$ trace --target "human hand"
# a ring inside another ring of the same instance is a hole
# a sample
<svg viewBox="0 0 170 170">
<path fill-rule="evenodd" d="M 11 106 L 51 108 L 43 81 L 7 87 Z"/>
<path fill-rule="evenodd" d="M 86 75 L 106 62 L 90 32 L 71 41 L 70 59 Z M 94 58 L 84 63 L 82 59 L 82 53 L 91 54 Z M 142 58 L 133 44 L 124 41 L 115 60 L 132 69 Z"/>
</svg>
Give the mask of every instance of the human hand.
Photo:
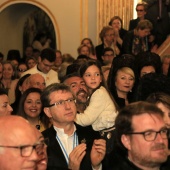
<svg viewBox="0 0 170 170">
<path fill-rule="evenodd" d="M 157 53 L 158 47 L 158 45 L 156 44 L 152 47 L 151 52 L 156 53 Z"/>
<path fill-rule="evenodd" d="M 90 156 L 91 158 L 91 162 L 94 169 L 98 169 L 100 165 L 102 160 L 103 160 L 106 153 L 106 141 L 103 139 L 97 139 L 99 140 L 94 140 Z"/>
<path fill-rule="evenodd" d="M 69 158 L 69 169 L 75 170 L 79 170 L 81 162 L 86 153 L 86 144 L 83 143 L 74 148 L 72 152 L 70 153 Z"/>
<path fill-rule="evenodd" d="M 114 32 L 115 37 L 119 37 L 119 30 L 120 29 L 116 28 L 115 27 Z"/>
<path fill-rule="evenodd" d="M 36 170 L 46 170 L 47 168 L 47 155 L 46 148 L 47 150 L 47 145 L 45 145 L 42 152 L 40 152 L 42 153 L 38 155 L 39 157 L 39 161 L 38 159 Z"/>
<path fill-rule="evenodd" d="M 105 47 L 109 47 L 109 46 L 105 38 L 104 38 L 103 42 L 105 46 Z"/>
</svg>

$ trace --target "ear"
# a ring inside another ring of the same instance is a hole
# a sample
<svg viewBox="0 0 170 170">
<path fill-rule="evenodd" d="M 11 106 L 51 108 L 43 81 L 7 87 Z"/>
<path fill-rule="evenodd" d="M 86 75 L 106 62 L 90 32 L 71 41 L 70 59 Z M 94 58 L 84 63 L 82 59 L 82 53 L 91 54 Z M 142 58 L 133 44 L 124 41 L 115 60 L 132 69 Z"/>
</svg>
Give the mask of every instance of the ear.
<svg viewBox="0 0 170 170">
<path fill-rule="evenodd" d="M 104 80 L 104 75 L 102 75 L 100 79 L 100 84 L 102 81 L 103 78 Z"/>
<path fill-rule="evenodd" d="M 104 56 L 101 56 L 102 60 L 104 60 Z"/>
<path fill-rule="evenodd" d="M 38 59 L 38 63 L 42 62 L 41 61 L 41 57 L 39 55 Z"/>
<path fill-rule="evenodd" d="M 22 86 L 19 86 L 19 90 L 22 94 Z"/>
<path fill-rule="evenodd" d="M 44 108 L 44 113 L 48 116 L 46 117 L 52 118 L 51 112 L 49 108 L 47 107 Z"/>
<path fill-rule="evenodd" d="M 127 135 L 123 134 L 121 137 L 121 141 L 123 144 L 126 149 L 127 147 L 127 150 L 131 150 L 131 146 L 130 137 Z"/>
</svg>

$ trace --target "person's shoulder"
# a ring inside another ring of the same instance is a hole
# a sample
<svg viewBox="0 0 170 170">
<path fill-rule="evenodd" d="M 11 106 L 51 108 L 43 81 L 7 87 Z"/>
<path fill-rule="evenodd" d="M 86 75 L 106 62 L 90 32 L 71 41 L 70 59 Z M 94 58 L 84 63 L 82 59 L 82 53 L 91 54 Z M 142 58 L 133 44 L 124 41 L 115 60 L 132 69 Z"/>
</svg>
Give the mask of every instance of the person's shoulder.
<svg viewBox="0 0 170 170">
<path fill-rule="evenodd" d="M 95 91 L 92 95 L 94 94 L 103 95 L 107 93 L 107 91 L 105 87 L 104 86 L 100 86 L 99 88 L 95 90 Z"/>
<path fill-rule="evenodd" d="M 100 44 L 95 47 L 97 49 L 99 49 L 105 46 L 104 45 L 103 43 L 101 44 Z"/>
<path fill-rule="evenodd" d="M 99 139 L 100 137 L 100 135 L 98 131 L 94 131 L 92 127 L 93 126 L 88 126 L 84 127 L 75 123 L 76 129 L 76 131 L 79 137 L 80 135 L 82 139 L 89 139 L 87 140 L 92 139 Z"/>
<path fill-rule="evenodd" d="M 58 75 L 58 73 L 52 69 L 48 72 L 49 74 Z"/>
<path fill-rule="evenodd" d="M 52 135 L 56 135 L 56 133 L 52 125 L 50 128 L 48 128 L 45 130 L 41 132 L 45 138 L 51 136 Z"/>
<path fill-rule="evenodd" d="M 170 156 L 168 156 L 167 161 L 161 165 L 161 166 L 160 170 L 169 170 L 170 168 Z"/>
<path fill-rule="evenodd" d="M 127 33 L 129 31 L 123 28 L 121 28 L 120 31 L 122 33 Z"/>
<path fill-rule="evenodd" d="M 125 154 L 115 153 L 114 150 L 109 154 L 108 153 L 107 158 L 110 160 L 106 163 L 108 164 L 104 166 L 107 166 L 103 168 L 105 169 L 110 170 L 142 170 L 136 166 L 131 162 L 130 162 Z"/>
<path fill-rule="evenodd" d="M 130 22 L 134 22 L 138 21 L 138 18 L 134 19 L 131 19 Z"/>
<path fill-rule="evenodd" d="M 11 81 L 11 86 L 14 86 L 12 85 L 16 86 L 19 80 L 20 79 L 15 79 Z"/>
<path fill-rule="evenodd" d="M 31 68 L 23 73 L 22 73 L 21 77 L 22 77 L 27 74 L 33 74 L 38 72 L 37 67 L 37 65 L 36 65 L 32 68 Z"/>
<path fill-rule="evenodd" d="M 127 32 L 125 36 L 126 41 L 128 39 L 132 39 L 134 36 L 134 30 L 131 30 Z"/>
</svg>

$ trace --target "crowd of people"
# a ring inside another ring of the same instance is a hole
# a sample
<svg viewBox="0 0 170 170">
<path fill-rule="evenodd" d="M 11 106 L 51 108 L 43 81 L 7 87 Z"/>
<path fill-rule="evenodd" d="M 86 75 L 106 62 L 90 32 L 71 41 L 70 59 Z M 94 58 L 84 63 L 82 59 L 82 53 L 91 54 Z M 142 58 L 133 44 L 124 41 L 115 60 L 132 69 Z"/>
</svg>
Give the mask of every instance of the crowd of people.
<svg viewBox="0 0 170 170">
<path fill-rule="evenodd" d="M 61 51 L 50 48 L 51 41 L 43 34 L 37 35 L 32 45 L 27 47 L 24 52 L 24 56 L 21 58 L 18 50 L 10 50 L 6 61 L 3 61 L 3 54 L 0 53 L 0 146 L 0 170 L 26 169 L 37 170 L 106 170 L 135 170 L 139 169 L 150 170 L 170 170 L 170 87 L 170 54 L 167 54 L 161 58 L 155 51 L 161 44 L 158 37 L 156 28 L 151 19 L 147 16 L 148 6 L 145 2 L 137 3 L 136 9 L 138 18 L 129 22 L 129 30 L 123 29 L 122 19 L 118 16 L 114 16 L 107 25 L 103 27 L 100 33 L 101 43 L 95 47 L 90 38 L 83 38 L 77 50 L 77 58 L 72 57 L 69 53 L 62 54 Z"/>
</svg>

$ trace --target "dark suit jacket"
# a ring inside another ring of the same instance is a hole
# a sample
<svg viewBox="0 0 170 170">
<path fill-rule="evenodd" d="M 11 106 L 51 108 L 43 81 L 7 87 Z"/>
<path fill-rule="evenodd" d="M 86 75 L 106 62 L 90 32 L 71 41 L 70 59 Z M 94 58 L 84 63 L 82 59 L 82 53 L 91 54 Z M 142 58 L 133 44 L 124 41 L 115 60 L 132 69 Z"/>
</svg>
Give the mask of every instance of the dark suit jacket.
<svg viewBox="0 0 170 170">
<path fill-rule="evenodd" d="M 68 168 L 68 166 L 66 160 L 58 142 L 56 138 L 56 132 L 53 126 L 44 131 L 42 133 L 45 138 L 49 138 L 49 144 L 47 148 L 48 161 L 47 170 L 67 170 Z M 89 170 L 93 169 L 91 167 L 90 154 L 91 148 L 93 141 L 93 139 L 98 138 L 99 138 L 99 133 L 87 128 L 79 126 L 80 125 L 75 124 L 76 126 L 76 132 L 78 136 L 79 144 L 80 144 L 83 139 L 86 139 L 87 148 L 85 157 L 83 159 L 81 163 L 80 169 L 83 170 Z"/>
<path fill-rule="evenodd" d="M 139 21 L 140 21 L 138 17 L 137 19 L 134 19 L 130 20 L 129 27 L 129 31 L 135 29 Z"/>
<path fill-rule="evenodd" d="M 116 152 L 112 153 L 112 155 L 110 155 L 110 164 L 108 166 L 107 170 L 141 170 L 140 168 L 136 166 L 131 162 L 128 159 L 125 155 L 121 155 L 118 153 L 114 153 Z M 170 155 L 165 163 L 164 163 L 160 166 L 160 170 L 169 170 L 170 168 Z"/>
<path fill-rule="evenodd" d="M 102 57 L 101 59 L 104 49 L 104 44 L 103 43 L 95 47 L 96 54 L 98 62 L 99 60 L 101 64 L 104 65 L 103 62 Z"/>
</svg>

